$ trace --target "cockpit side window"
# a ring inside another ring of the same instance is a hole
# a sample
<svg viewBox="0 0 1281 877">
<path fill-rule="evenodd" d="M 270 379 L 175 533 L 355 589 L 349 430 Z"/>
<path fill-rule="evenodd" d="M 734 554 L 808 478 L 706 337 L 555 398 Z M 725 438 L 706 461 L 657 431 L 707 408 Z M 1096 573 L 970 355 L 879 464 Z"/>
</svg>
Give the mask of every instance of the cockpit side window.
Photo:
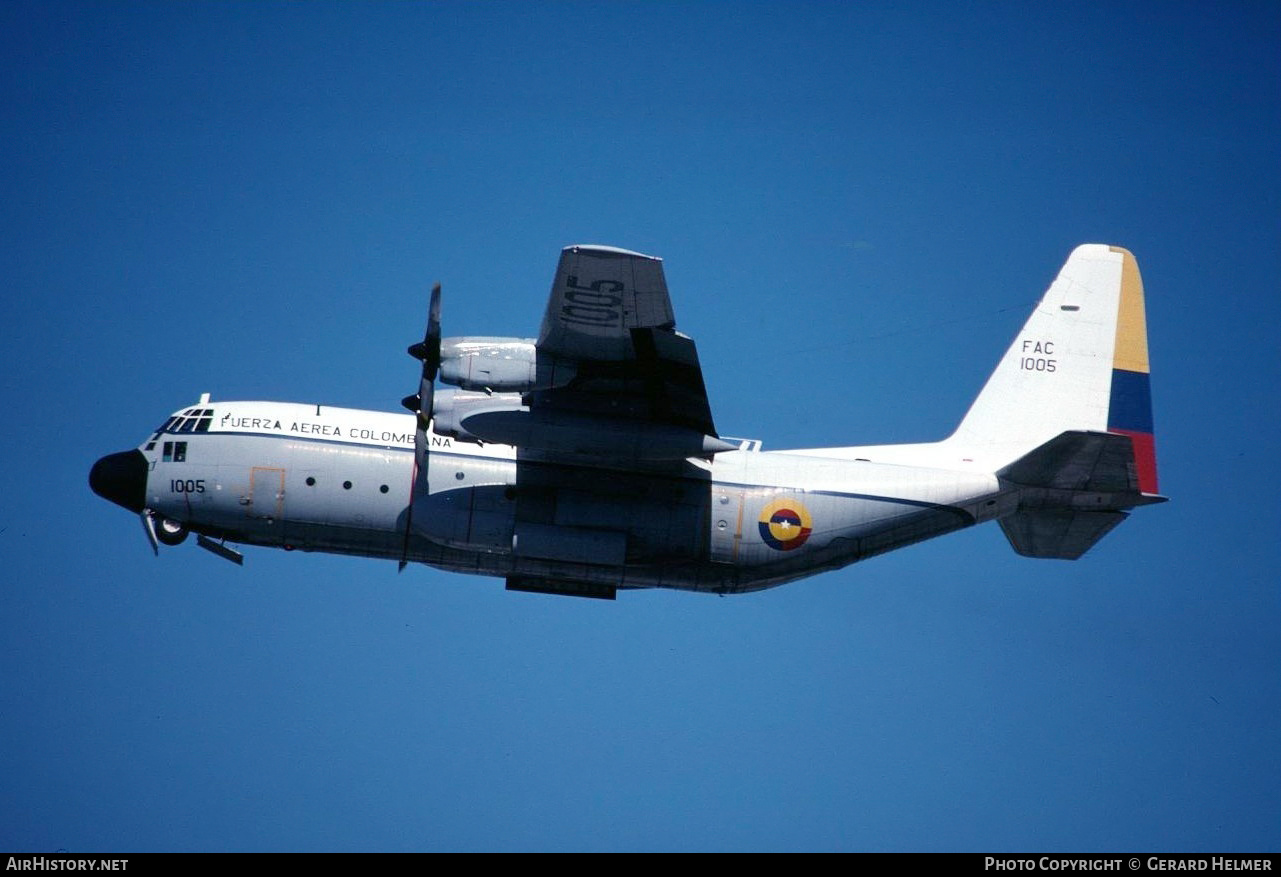
<svg viewBox="0 0 1281 877">
<path fill-rule="evenodd" d="M 187 449 L 187 442 L 164 442 L 162 449 L 162 458 L 163 462 L 171 462 L 180 463 L 186 461 Z"/>
</svg>

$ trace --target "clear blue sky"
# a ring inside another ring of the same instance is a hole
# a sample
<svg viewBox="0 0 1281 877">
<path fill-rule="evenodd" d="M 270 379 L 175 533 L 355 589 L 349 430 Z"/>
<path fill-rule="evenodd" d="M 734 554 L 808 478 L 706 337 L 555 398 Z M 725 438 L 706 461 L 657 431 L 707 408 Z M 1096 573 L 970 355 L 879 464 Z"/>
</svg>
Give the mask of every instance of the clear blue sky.
<svg viewBox="0 0 1281 877">
<path fill-rule="evenodd" d="M 0 516 L 0 850 L 1278 850 L 1281 846 L 1281 530 L 1277 493 L 1281 222 L 1281 9 L 1276 3 L 679 3 L 95 4 L 0 4 L 2 455 L 7 462 Z M 948 433 L 1069 251 L 1086 240 L 1124 245 L 1136 254 L 1146 283 L 1161 486 L 1173 502 L 1139 512 L 1078 563 L 1024 560 L 991 524 L 765 593 L 726 599 L 676 592 L 625 593 L 615 604 L 506 593 L 499 582 L 368 560 L 250 550 L 242 570 L 188 544 L 153 559 L 136 520 L 90 493 L 86 473 L 97 456 L 137 445 L 164 416 L 198 398 L 294 400 L 393 410 L 417 379 L 403 348 L 421 333 L 429 284 L 444 282 L 446 334 L 534 334 L 562 245 L 601 242 L 664 256 L 679 326 L 697 339 L 718 428 L 781 447 L 929 440 Z"/>
</svg>

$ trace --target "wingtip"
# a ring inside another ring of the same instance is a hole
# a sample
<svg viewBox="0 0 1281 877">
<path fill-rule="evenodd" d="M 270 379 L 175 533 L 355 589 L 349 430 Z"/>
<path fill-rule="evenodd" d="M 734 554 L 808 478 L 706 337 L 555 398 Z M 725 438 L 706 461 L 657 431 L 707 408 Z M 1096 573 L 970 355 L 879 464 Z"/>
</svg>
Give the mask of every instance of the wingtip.
<svg viewBox="0 0 1281 877">
<path fill-rule="evenodd" d="M 564 247 L 562 253 L 588 253 L 604 257 L 638 258 L 656 261 L 663 261 L 658 257 L 609 245 L 589 244 L 580 244 Z"/>
</svg>

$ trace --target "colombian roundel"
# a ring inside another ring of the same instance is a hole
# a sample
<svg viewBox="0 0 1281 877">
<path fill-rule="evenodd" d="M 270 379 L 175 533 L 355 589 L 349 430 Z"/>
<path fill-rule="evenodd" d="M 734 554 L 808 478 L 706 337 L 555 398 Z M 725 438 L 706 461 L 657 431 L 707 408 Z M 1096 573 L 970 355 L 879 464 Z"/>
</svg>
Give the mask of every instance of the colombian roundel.
<svg viewBox="0 0 1281 877">
<path fill-rule="evenodd" d="M 806 508 L 796 500 L 791 498 L 775 500 L 766 505 L 759 516 L 759 531 L 762 539 L 769 547 L 782 551 L 787 551 L 797 549 L 806 542 L 812 532 L 812 519 Z"/>
</svg>

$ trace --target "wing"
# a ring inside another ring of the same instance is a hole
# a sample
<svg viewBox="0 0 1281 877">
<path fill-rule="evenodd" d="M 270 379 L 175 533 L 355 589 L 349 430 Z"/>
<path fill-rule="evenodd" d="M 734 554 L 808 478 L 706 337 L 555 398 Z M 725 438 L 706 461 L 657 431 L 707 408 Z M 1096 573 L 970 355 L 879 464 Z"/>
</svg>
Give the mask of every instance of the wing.
<svg viewBox="0 0 1281 877">
<path fill-rule="evenodd" d="M 537 343 L 540 376 L 539 385 L 553 388 L 528 394 L 529 409 L 541 416 L 576 415 L 607 419 L 614 427 L 637 436 L 650 434 L 655 427 L 671 427 L 717 438 L 694 342 L 677 331 L 660 258 L 610 247 L 573 246 L 563 249 Z"/>
<path fill-rule="evenodd" d="M 538 341 L 539 348 L 550 353 L 584 359 L 596 358 L 614 360 L 626 358 L 628 333 L 633 328 L 674 330 L 675 322 L 666 286 L 661 259 L 615 248 L 596 246 L 570 246 L 562 251 Z"/>
</svg>

